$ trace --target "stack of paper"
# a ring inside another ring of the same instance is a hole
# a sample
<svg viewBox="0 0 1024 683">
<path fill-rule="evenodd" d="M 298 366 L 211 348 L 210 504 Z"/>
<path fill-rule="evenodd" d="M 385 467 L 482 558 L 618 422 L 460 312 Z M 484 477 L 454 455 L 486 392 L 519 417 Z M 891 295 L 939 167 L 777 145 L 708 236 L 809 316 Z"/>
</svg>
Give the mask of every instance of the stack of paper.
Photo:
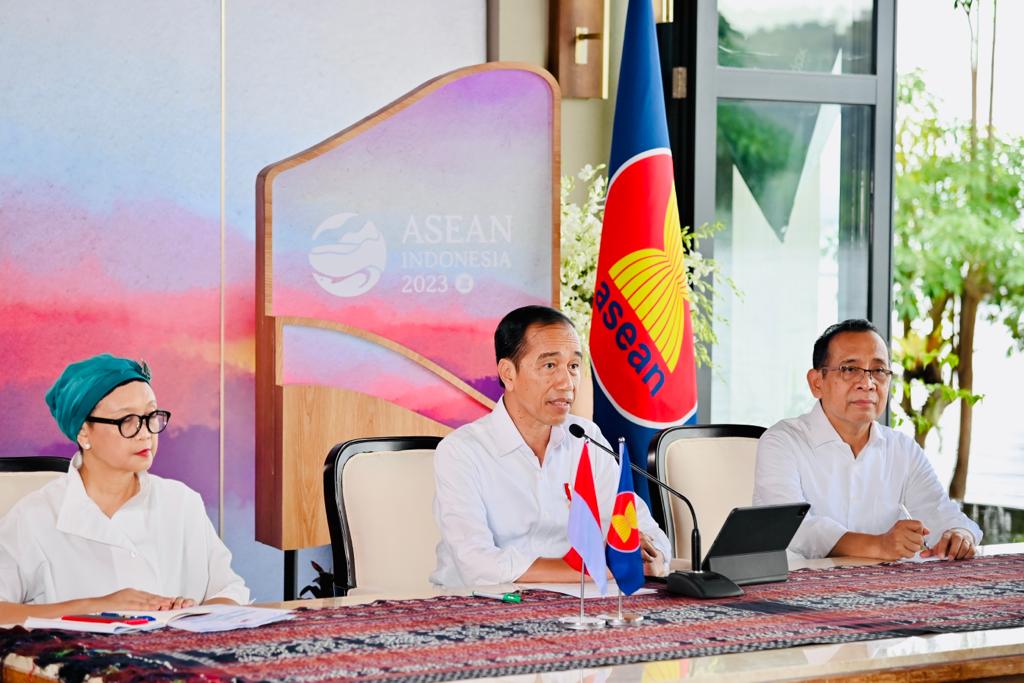
<svg viewBox="0 0 1024 683">
<path fill-rule="evenodd" d="M 229 605 L 207 605 L 202 608 L 207 611 L 201 614 L 183 615 L 184 618 L 170 620 L 167 625 L 173 628 L 195 632 L 213 632 L 256 627 L 292 618 L 292 610 Z"/>
<path fill-rule="evenodd" d="M 160 628 L 166 624 L 152 620 L 145 621 L 141 620 L 137 623 L 113 616 L 97 615 L 71 615 L 55 618 L 44 618 L 30 617 L 25 620 L 24 627 L 31 629 L 56 629 L 81 632 L 110 633 L 121 633 L 135 631 L 151 630 Z M 94 619 L 85 619 L 88 617 L 94 617 Z"/>
<path fill-rule="evenodd" d="M 90 615 L 70 615 L 58 618 L 28 618 L 25 622 L 25 627 L 69 630 L 83 632 L 116 633 L 151 630 L 165 626 L 195 632 L 212 632 L 255 627 L 291 618 L 291 610 L 229 605 L 202 605 L 194 607 L 175 610 L 144 612 L 128 611 L 115 614 L 109 613 Z"/>
</svg>

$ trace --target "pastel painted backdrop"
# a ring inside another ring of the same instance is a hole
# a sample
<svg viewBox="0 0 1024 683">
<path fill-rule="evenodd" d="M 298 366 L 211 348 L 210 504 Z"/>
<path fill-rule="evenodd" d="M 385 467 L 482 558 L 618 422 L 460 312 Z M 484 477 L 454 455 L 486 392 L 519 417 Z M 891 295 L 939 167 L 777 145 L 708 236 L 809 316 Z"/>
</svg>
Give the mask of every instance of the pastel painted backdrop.
<svg viewBox="0 0 1024 683">
<path fill-rule="evenodd" d="M 0 9 L 0 327 L 4 363 L 0 376 L 0 455 L 69 454 L 74 450 L 57 430 L 41 397 L 66 363 L 103 351 L 148 360 L 160 403 L 174 414 L 154 465 L 155 473 L 183 480 L 201 493 L 257 600 L 281 597 L 282 554 L 253 540 L 255 177 L 261 168 L 330 136 L 437 74 L 485 59 L 485 1 L 463 0 L 425 2 L 344 0 L 315 2 L 183 0 L 173 3 L 109 0 L 98 3 L 1 0 Z M 308 557 L 327 557 L 312 550 L 299 559 L 299 586 L 311 580 Z"/>
<path fill-rule="evenodd" d="M 427 357 L 493 400 L 500 395 L 492 354 L 466 350 L 491 347 L 494 324 L 510 308 L 525 301 L 550 303 L 555 279 L 551 263 L 553 191 L 558 176 L 552 173 L 552 121 L 557 103 L 556 87 L 539 71 L 489 67 L 450 75 L 440 87 L 429 86 L 412 104 L 358 129 L 344 142 L 273 176 L 271 315 L 327 321 L 365 330 Z M 314 368 L 331 368 L 342 355 L 327 345 L 284 355 L 286 383 L 297 383 L 292 372 L 308 378 Z"/>
</svg>

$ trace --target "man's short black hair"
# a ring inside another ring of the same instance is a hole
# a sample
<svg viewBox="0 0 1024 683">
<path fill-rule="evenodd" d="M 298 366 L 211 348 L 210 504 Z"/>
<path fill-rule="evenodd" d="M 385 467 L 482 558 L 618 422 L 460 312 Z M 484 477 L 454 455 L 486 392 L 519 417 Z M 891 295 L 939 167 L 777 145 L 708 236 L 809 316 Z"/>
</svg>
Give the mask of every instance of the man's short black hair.
<svg viewBox="0 0 1024 683">
<path fill-rule="evenodd" d="M 537 305 L 529 305 L 510 311 L 499 323 L 494 334 L 494 339 L 496 362 L 506 358 L 510 360 L 518 367 L 518 362 L 524 352 L 526 332 L 531 325 L 545 326 L 559 324 L 575 329 L 571 320 L 562 312 L 550 307 Z"/>
<path fill-rule="evenodd" d="M 813 348 L 812 361 L 812 368 L 817 369 L 824 367 L 828 359 L 829 346 L 833 337 L 844 332 L 873 332 L 881 336 L 875 325 L 866 319 L 848 319 L 829 326 L 816 341 Z"/>
</svg>

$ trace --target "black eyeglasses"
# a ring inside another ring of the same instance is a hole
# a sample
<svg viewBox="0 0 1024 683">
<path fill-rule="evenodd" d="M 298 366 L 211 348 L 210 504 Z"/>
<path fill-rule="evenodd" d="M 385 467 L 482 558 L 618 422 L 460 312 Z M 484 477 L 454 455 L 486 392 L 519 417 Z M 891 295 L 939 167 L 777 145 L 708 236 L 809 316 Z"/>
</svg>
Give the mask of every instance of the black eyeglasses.
<svg viewBox="0 0 1024 683">
<path fill-rule="evenodd" d="M 837 371 L 843 381 L 850 383 L 861 381 L 867 374 L 876 384 L 881 385 L 887 383 L 893 375 L 893 371 L 887 368 L 864 368 L 853 366 L 842 365 L 837 367 L 821 367 L 820 369 L 823 373 L 827 371 Z"/>
<path fill-rule="evenodd" d="M 91 416 L 86 418 L 84 422 L 99 423 L 117 425 L 120 433 L 125 438 L 133 438 L 139 433 L 144 422 L 150 434 L 158 434 L 165 429 L 171 416 L 171 412 L 164 410 L 156 410 L 146 415 L 130 414 L 118 419 L 114 419 Z"/>
</svg>

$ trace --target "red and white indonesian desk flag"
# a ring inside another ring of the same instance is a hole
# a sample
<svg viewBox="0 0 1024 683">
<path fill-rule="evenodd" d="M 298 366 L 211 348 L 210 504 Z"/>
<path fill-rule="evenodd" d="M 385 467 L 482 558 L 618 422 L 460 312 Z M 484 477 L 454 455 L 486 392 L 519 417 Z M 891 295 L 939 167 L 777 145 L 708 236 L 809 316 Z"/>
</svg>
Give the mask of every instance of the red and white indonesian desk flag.
<svg viewBox="0 0 1024 683">
<path fill-rule="evenodd" d="M 588 446 L 585 442 L 582 449 L 572 493 L 569 514 L 568 538 L 573 550 L 581 557 L 588 572 L 603 595 L 607 588 L 607 570 L 605 554 L 605 537 L 602 530 Z"/>
</svg>

